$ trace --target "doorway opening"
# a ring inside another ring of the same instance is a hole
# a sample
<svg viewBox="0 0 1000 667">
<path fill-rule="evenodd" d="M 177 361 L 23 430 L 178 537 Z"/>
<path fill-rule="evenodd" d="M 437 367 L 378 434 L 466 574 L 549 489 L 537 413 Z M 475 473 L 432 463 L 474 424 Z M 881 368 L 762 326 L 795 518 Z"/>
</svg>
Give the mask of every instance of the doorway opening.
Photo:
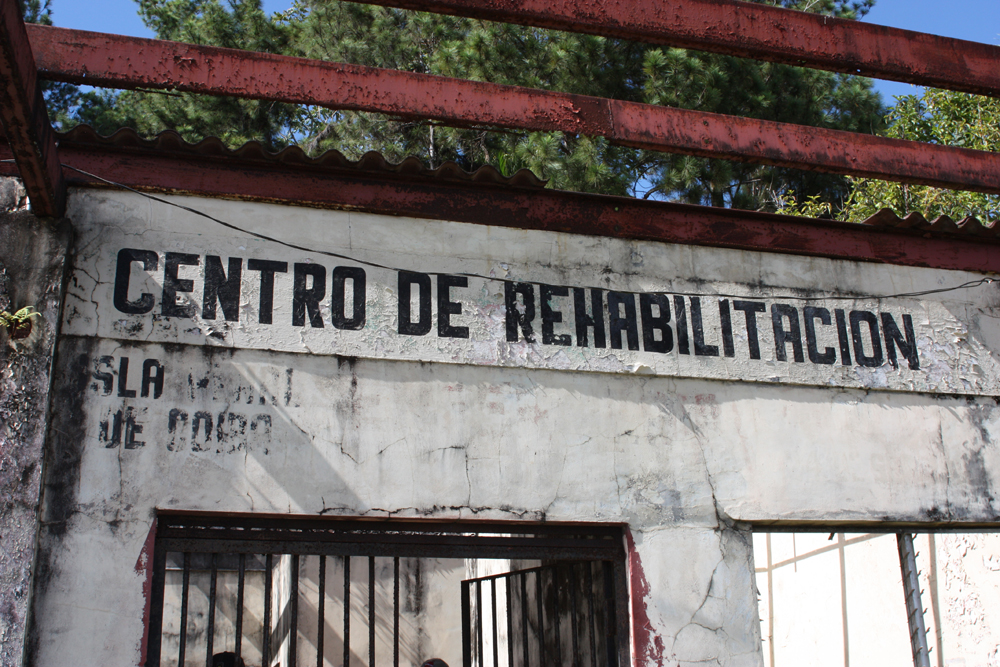
<svg viewBox="0 0 1000 667">
<path fill-rule="evenodd" d="M 628 599 L 622 526 L 603 524 L 529 524 L 514 522 L 453 522 L 161 513 L 158 517 L 154 551 L 147 666 L 341 667 L 420 666 L 434 657 L 452 667 L 546 667 L 550 666 L 615 667 L 629 664 Z"/>
</svg>

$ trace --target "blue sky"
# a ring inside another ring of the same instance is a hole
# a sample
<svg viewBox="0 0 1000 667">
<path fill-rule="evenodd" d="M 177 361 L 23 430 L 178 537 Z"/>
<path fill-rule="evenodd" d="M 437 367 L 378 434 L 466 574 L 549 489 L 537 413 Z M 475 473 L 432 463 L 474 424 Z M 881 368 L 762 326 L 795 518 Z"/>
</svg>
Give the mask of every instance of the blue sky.
<svg viewBox="0 0 1000 667">
<path fill-rule="evenodd" d="M 937 0 L 877 0 L 875 7 L 864 20 L 868 22 L 992 44 L 1000 46 L 1000 0 L 954 0 L 948 3 Z M 53 18 L 57 26 L 136 36 L 153 36 L 136 14 L 136 3 L 131 0 L 52 0 Z M 920 92 L 917 87 L 909 84 L 877 81 L 876 86 L 888 103 L 892 103 L 892 96 Z M 288 9 L 291 0 L 264 0 L 264 8 L 270 12 Z"/>
</svg>

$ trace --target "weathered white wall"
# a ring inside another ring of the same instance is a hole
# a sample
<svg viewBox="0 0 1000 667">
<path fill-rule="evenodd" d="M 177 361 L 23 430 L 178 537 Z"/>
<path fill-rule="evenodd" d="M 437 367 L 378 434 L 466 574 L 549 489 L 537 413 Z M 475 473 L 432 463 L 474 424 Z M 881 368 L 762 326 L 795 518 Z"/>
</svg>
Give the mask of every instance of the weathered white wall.
<svg viewBox="0 0 1000 667">
<path fill-rule="evenodd" d="M 134 568 L 157 508 L 214 511 L 618 522 L 629 524 L 634 651 L 638 664 L 762 664 L 749 521 L 996 521 L 999 413 L 994 398 L 817 386 L 814 374 L 793 387 L 780 383 L 806 373 L 788 362 L 766 362 L 774 381 L 734 382 L 715 379 L 635 373 L 548 369 L 541 363 L 482 365 L 358 358 L 350 345 L 344 355 L 310 354 L 306 335 L 283 351 L 172 344 L 165 332 L 181 329 L 176 318 L 139 331 L 95 319 L 107 310 L 108 245 L 122 240 L 159 251 L 212 252 L 224 233 L 197 219 L 131 195 L 74 194 L 70 206 L 81 233 L 78 262 L 103 261 L 100 275 L 74 274 L 75 300 L 59 350 L 60 393 L 46 482 L 45 566 L 37 579 L 37 663 L 75 666 L 82 654 L 102 657 L 103 664 L 137 664 L 142 634 L 143 572 Z M 631 289 L 636 255 L 655 265 L 658 290 L 689 283 L 709 292 L 716 280 L 747 291 L 824 289 L 849 293 L 912 291 L 961 284 L 975 275 L 764 254 L 619 241 L 237 203 L 187 200 L 215 215 L 311 247 L 331 243 L 329 230 L 348 230 L 335 247 L 387 259 L 412 261 L 411 269 L 457 271 L 466 263 L 517 265 L 520 279 L 587 285 L 605 279 L 612 288 Z M 939 381 L 967 393 L 992 384 L 996 291 L 993 286 L 925 297 L 927 372 L 920 378 L 890 368 L 850 369 L 855 378 L 893 378 L 868 383 L 904 387 Z M 155 360 L 165 373 L 162 394 L 139 386 L 145 360 Z M 397 350 L 406 350 L 383 329 L 364 330 L 365 346 Z M 212 415 L 211 439 L 191 433 L 196 412 Z M 521 344 L 524 360 L 550 357 L 551 347 Z M 691 359 L 718 376 L 716 359 Z M 128 358 L 128 376 L 122 385 L 121 359 Z M 112 434 L 120 410 L 121 437 Z"/>
</svg>

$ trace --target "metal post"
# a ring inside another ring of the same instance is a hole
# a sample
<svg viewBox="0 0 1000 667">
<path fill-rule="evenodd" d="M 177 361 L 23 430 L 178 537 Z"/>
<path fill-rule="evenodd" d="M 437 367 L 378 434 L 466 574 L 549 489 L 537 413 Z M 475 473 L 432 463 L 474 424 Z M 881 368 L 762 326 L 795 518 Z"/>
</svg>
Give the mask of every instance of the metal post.
<svg viewBox="0 0 1000 667">
<path fill-rule="evenodd" d="M 930 667 L 929 652 L 923 615 L 923 609 L 912 534 L 906 533 L 897 533 L 897 541 L 911 644 L 914 667 Z"/>
<path fill-rule="evenodd" d="M 246 554 L 241 553 L 239 556 L 238 575 L 238 585 L 235 634 L 235 660 L 237 664 L 241 661 L 242 649 L 243 621 L 245 582 Z"/>
</svg>

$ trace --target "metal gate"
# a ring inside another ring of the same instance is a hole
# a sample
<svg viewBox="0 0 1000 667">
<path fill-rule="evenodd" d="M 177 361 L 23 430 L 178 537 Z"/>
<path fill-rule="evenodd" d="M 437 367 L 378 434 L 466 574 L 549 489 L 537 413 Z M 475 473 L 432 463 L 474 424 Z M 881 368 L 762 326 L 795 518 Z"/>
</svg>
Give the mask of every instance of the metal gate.
<svg viewBox="0 0 1000 667">
<path fill-rule="evenodd" d="M 623 564 L 612 561 L 581 561 L 557 563 L 466 580 L 462 582 L 463 634 L 463 658 L 465 667 L 615 667 L 628 664 L 627 614 Z"/>
<path fill-rule="evenodd" d="M 335 519 L 237 515 L 187 515 L 163 513 L 158 516 L 152 570 L 146 666 L 240 665 L 252 637 L 254 658 L 245 664 L 288 667 L 304 665 L 376 665 L 376 638 L 381 649 L 378 665 L 421 664 L 407 653 L 399 622 L 406 598 L 400 573 L 418 559 L 452 559 L 462 569 L 472 562 L 508 563 L 526 560 L 552 564 L 507 576 L 544 593 L 512 594 L 511 620 L 529 624 L 528 641 L 537 643 L 538 600 L 562 615 L 566 629 L 579 621 L 558 610 L 577 599 L 598 631 L 565 631 L 588 642 L 616 641 L 617 655 L 627 656 L 627 595 L 624 584 L 625 560 L 621 526 L 614 525 Z M 445 591 L 455 606 L 466 599 L 471 583 Z M 563 630 L 542 619 L 543 637 Z M 583 665 L 618 665 L 620 661 L 602 658 L 596 662 L 572 662 Z M 575 576 L 595 582 L 589 587 L 566 584 Z M 532 656 L 530 664 L 565 664 L 546 659 L 540 663 Z M 602 652 L 583 648 L 581 654 L 588 657 Z M 517 643 L 520 656 L 527 644 Z"/>
</svg>

